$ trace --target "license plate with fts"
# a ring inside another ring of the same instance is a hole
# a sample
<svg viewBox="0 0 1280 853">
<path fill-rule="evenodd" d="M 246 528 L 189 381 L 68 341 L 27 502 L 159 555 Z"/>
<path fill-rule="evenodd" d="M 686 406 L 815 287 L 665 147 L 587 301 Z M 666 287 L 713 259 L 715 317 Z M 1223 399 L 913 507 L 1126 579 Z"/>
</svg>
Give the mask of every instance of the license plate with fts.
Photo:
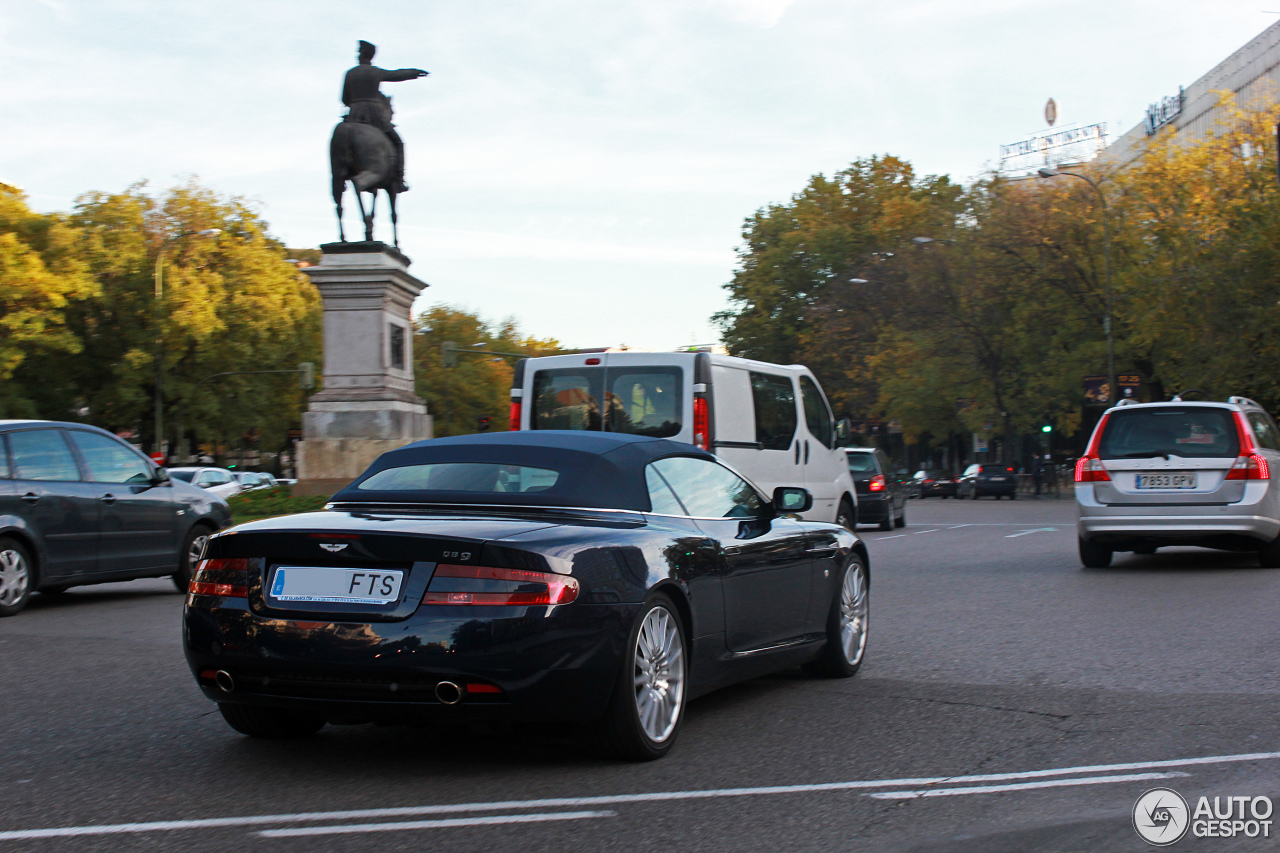
<svg viewBox="0 0 1280 853">
<path fill-rule="evenodd" d="M 1196 473 L 1180 472 L 1171 472 L 1167 473 L 1136 474 L 1136 489 L 1195 489 L 1197 485 L 1197 477 Z"/>
<path fill-rule="evenodd" d="M 291 566 L 278 566 L 271 585 L 271 597 L 279 601 L 387 604 L 398 600 L 404 572 L 395 570 Z"/>
</svg>

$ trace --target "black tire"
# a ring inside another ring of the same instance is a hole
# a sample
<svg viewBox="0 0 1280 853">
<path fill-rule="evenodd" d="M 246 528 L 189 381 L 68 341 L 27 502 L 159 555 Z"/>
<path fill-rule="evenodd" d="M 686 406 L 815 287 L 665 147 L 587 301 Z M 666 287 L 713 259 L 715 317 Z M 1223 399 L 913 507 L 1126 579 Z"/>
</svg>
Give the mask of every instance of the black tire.
<svg viewBox="0 0 1280 853">
<path fill-rule="evenodd" d="M 846 564 L 836 586 L 827 621 L 827 641 L 820 656 L 804 667 L 806 672 L 817 677 L 838 678 L 847 678 L 855 675 L 865 659 L 865 653 L 869 624 L 869 585 L 866 567 L 861 557 L 854 553 Z M 858 588 L 861 592 L 860 616 L 856 616 L 859 627 L 851 631 L 851 637 L 857 635 L 854 643 L 846 644 L 846 626 L 854 625 L 854 620 L 846 621 L 845 617 L 858 611 L 857 607 L 848 608 L 842 607 L 847 579 L 852 571 L 859 575 Z"/>
<path fill-rule="evenodd" d="M 1262 568 L 1280 568 L 1280 537 L 1278 539 L 1264 545 L 1258 551 L 1259 559 L 1259 563 Z"/>
<path fill-rule="evenodd" d="M 688 643 L 684 625 L 675 606 L 664 593 L 651 594 L 641 608 L 629 632 L 612 697 L 596 732 L 597 744 L 606 755 L 632 761 L 648 761 L 664 757 L 673 747 L 684 719 L 688 681 Z M 640 644 L 641 632 L 647 623 L 650 630 L 658 627 L 668 650 L 675 651 L 674 643 L 678 641 L 678 655 L 663 655 L 669 664 L 650 678 L 651 684 L 636 685 L 637 677 L 653 671 L 643 669 L 640 659 L 651 657 Z M 657 694 L 665 701 L 666 691 L 675 692 L 674 722 L 658 720 L 656 716 L 668 703 L 661 701 L 648 728 L 653 729 L 663 723 L 664 733 L 657 737 L 646 728 L 640 707 L 646 697 L 652 709 Z M 662 695 L 652 688 L 652 683 L 662 683 Z M 678 665 L 678 678 L 672 678 L 671 667 Z"/>
<path fill-rule="evenodd" d="M 1016 500 L 1017 496 L 1016 492 L 1010 494 L 1010 500 Z"/>
<path fill-rule="evenodd" d="M 885 517 L 878 525 L 878 529 L 882 531 L 891 531 L 894 527 L 894 515 L 892 501 L 890 500 L 889 505 L 886 509 L 886 513 Z"/>
<path fill-rule="evenodd" d="M 227 703 L 218 703 L 218 708 L 225 721 L 237 732 L 251 737 L 269 739 L 300 739 L 312 736 L 327 724 L 324 719 L 314 714 L 277 708 Z"/>
<path fill-rule="evenodd" d="M 894 522 L 894 527 L 899 528 L 904 528 L 906 525 L 905 511 L 906 513 L 906 504 L 905 500 L 900 512 Z"/>
<path fill-rule="evenodd" d="M 179 570 L 171 576 L 172 581 L 180 592 L 186 593 L 195 571 L 206 541 L 208 537 L 213 531 L 209 526 L 199 522 L 193 526 L 186 536 L 179 558 Z"/>
<path fill-rule="evenodd" d="M 37 576 L 35 563 L 28 549 L 18 540 L 8 537 L 0 537 L 0 618 L 15 615 L 24 609 L 37 582 Z"/>
<path fill-rule="evenodd" d="M 1084 567 L 1097 569 L 1110 567 L 1113 555 L 1112 550 L 1080 538 L 1077 543 L 1081 562 Z"/>
<path fill-rule="evenodd" d="M 975 501 L 979 498 L 976 488 L 971 491 L 969 497 Z"/>
<path fill-rule="evenodd" d="M 852 531 L 856 530 L 857 519 L 856 510 L 850 502 L 846 499 L 842 499 L 840 502 L 835 523 Z"/>
</svg>

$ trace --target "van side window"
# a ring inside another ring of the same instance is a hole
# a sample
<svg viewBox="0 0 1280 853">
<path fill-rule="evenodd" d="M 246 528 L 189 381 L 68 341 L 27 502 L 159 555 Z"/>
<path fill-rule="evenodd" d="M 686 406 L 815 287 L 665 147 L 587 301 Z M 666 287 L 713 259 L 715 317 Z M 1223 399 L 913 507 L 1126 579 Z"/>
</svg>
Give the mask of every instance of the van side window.
<svg viewBox="0 0 1280 853">
<path fill-rule="evenodd" d="M 801 376 L 800 383 L 806 423 L 811 435 L 827 447 L 831 449 L 834 445 L 834 436 L 833 419 L 829 408 L 816 383 L 809 376 Z"/>
<path fill-rule="evenodd" d="M 645 368 L 638 370 L 625 370 L 609 369 L 607 375 L 610 388 L 606 397 L 607 431 L 661 438 L 677 436 L 681 430 L 680 410 L 682 405 L 681 372 L 680 368 Z"/>
<path fill-rule="evenodd" d="M 601 430 L 601 418 L 599 402 L 601 395 L 602 370 L 598 368 L 539 370 L 534 375 L 532 405 L 530 423 L 532 429 L 575 430 Z"/>
<path fill-rule="evenodd" d="M 789 450 L 798 423 L 794 390 L 790 377 L 754 372 L 750 376 L 755 418 L 756 440 L 764 449 Z"/>
<path fill-rule="evenodd" d="M 6 438 L 0 434 L 0 478 L 10 478 L 11 474 Z"/>
<path fill-rule="evenodd" d="M 1277 432 L 1274 421 L 1265 413 L 1249 411 L 1247 415 L 1249 422 L 1258 441 L 1264 448 L 1272 450 L 1280 450 L 1280 436 Z"/>
</svg>

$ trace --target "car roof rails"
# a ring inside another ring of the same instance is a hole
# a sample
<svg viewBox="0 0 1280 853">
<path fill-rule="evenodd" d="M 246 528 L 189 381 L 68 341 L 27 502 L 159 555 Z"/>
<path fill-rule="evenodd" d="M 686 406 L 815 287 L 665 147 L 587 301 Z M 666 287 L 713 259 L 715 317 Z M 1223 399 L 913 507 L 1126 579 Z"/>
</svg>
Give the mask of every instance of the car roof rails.
<svg viewBox="0 0 1280 853">
<path fill-rule="evenodd" d="M 1261 409 L 1263 408 L 1260 404 L 1249 398 L 1241 396 L 1230 396 L 1227 403 L 1243 406 Z"/>
<path fill-rule="evenodd" d="M 1170 402 L 1184 402 L 1184 395 L 1194 393 L 1203 396 L 1203 392 L 1198 389 L 1187 389 L 1178 392 L 1171 398 Z"/>
<path fill-rule="evenodd" d="M 1140 400 L 1133 398 L 1123 398 L 1119 400 L 1114 404 L 1118 407 L 1123 406 L 1140 404 L 1142 402 Z"/>
</svg>

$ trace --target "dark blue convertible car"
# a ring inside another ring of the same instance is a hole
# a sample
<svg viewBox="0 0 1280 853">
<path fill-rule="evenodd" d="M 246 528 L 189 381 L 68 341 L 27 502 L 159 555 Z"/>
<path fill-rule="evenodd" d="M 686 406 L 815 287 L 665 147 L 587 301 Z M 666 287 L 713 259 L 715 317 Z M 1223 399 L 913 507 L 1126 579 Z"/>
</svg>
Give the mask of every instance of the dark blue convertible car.
<svg viewBox="0 0 1280 853">
<path fill-rule="evenodd" d="M 863 660 L 867 635 L 869 578 L 866 548 L 847 528 L 796 519 L 812 500 L 803 488 L 780 488 L 767 497 L 712 455 L 686 444 L 623 434 L 541 431 L 447 438 L 417 443 L 385 454 L 321 511 L 247 523 L 213 536 L 190 588 L 184 615 L 185 652 L 199 685 L 235 730 L 262 738 L 312 735 L 327 723 L 492 720 L 572 722 L 591 732 L 614 754 L 638 760 L 665 755 L 677 736 L 687 701 L 721 686 L 794 665 L 831 678 L 852 676 Z"/>
</svg>

